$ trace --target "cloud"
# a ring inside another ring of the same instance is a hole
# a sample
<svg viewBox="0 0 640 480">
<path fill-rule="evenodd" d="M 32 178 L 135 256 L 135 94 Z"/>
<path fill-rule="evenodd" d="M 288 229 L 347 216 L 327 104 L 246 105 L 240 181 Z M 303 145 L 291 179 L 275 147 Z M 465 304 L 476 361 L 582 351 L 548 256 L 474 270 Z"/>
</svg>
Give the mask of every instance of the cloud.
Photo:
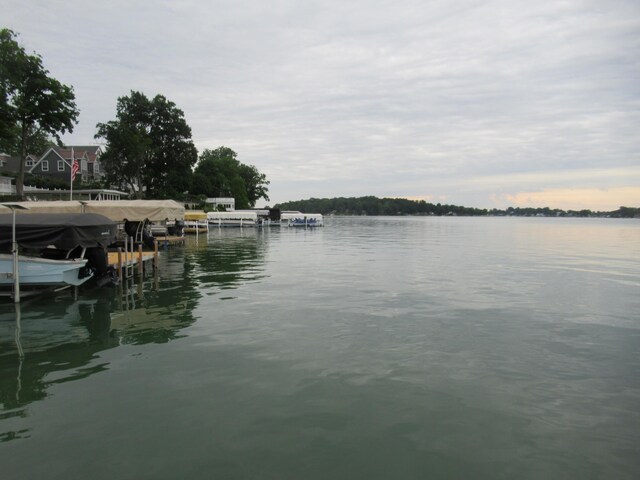
<svg viewBox="0 0 640 480">
<path fill-rule="evenodd" d="M 257 166 L 271 181 L 271 197 L 276 201 L 333 195 L 444 196 L 457 205 L 491 206 L 491 196 L 554 189 L 625 187 L 631 182 L 622 175 L 589 176 L 596 171 L 620 172 L 640 166 L 640 86 L 640 5 L 635 0 L 606 2 L 583 0 L 522 2 L 459 0 L 422 2 L 377 0 L 304 2 L 217 1 L 88 3 L 77 0 L 45 2 L 0 0 L 6 24 L 20 33 L 23 44 L 39 52 L 56 78 L 74 86 L 81 112 L 79 125 L 66 142 L 84 144 L 92 140 L 96 123 L 113 119 L 117 97 L 137 88 L 148 95 L 163 94 L 183 109 L 199 150 L 225 145 L 237 151 L 240 160 Z"/>
</svg>

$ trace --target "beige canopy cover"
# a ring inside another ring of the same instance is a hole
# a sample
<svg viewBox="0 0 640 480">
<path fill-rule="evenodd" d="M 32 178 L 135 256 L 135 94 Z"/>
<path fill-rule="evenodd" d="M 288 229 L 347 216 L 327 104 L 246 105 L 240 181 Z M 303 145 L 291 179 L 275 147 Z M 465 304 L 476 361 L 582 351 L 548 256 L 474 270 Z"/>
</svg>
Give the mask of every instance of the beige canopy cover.
<svg viewBox="0 0 640 480">
<path fill-rule="evenodd" d="M 185 209 L 183 205 L 173 200 L 107 200 L 103 201 L 47 201 L 25 202 L 12 202 L 25 206 L 29 210 L 21 210 L 19 215 L 34 213 L 97 213 L 103 215 L 116 222 L 131 221 L 141 221 L 147 219 L 153 222 L 158 222 L 168 220 L 184 220 Z M 0 206 L 0 213 L 11 213 L 9 208 Z"/>
<path fill-rule="evenodd" d="M 141 221 L 146 219 L 153 222 L 180 220 L 184 220 L 185 209 L 183 205 L 173 200 L 106 200 L 104 201 L 90 201 L 86 202 L 85 212 L 96 213 L 102 214 L 114 221 Z"/>
<path fill-rule="evenodd" d="M 82 213 L 82 204 L 77 201 L 30 201 L 26 202 L 10 202 L 13 204 L 17 204 L 26 207 L 26 210 L 19 210 L 18 215 L 37 213 Z M 0 205 L 0 213 L 11 213 L 10 209 Z"/>
</svg>

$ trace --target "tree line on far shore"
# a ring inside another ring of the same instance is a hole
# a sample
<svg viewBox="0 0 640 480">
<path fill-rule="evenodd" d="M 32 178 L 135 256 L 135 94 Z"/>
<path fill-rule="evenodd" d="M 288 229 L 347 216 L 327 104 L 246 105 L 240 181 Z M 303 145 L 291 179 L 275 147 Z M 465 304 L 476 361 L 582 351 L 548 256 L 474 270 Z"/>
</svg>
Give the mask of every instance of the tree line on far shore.
<svg viewBox="0 0 640 480">
<path fill-rule="evenodd" d="M 142 92 L 132 91 L 116 100 L 116 119 L 97 124 L 95 139 L 104 141 L 106 146 L 100 162 L 105 174 L 101 184 L 90 186 L 124 189 L 137 198 L 175 199 L 180 200 L 193 199 L 203 201 L 205 197 L 235 197 L 237 209 L 252 207 L 260 197 L 268 201 L 269 180 L 253 166 L 241 163 L 232 149 L 224 147 L 204 151 L 199 155 L 193 142 L 191 129 L 185 120 L 183 111 L 161 94 L 148 99 Z M 17 41 L 17 34 L 6 28 L 0 30 L 0 153 L 8 153 L 21 159 L 16 178 L 16 191 L 18 198 L 24 198 L 24 184 L 49 187 L 69 187 L 59 180 L 33 177 L 26 172 L 27 155 L 41 155 L 48 145 L 57 144 L 62 146 L 60 135 L 73 132 L 79 114 L 73 89 L 50 76 L 37 52 L 30 55 Z"/>
<path fill-rule="evenodd" d="M 373 196 L 365 196 L 363 197 L 313 198 L 305 200 L 291 201 L 276 205 L 282 210 L 295 210 L 310 213 L 345 215 L 391 216 L 404 215 L 464 216 L 537 216 L 560 217 L 598 217 L 631 218 L 640 216 L 640 208 L 621 207 L 617 210 L 609 212 L 594 212 L 590 210 L 583 210 L 577 211 L 546 208 L 530 208 L 510 207 L 506 209 L 483 209 L 453 205 L 428 203 L 423 200 L 412 200 L 401 198 L 380 198 Z"/>
</svg>

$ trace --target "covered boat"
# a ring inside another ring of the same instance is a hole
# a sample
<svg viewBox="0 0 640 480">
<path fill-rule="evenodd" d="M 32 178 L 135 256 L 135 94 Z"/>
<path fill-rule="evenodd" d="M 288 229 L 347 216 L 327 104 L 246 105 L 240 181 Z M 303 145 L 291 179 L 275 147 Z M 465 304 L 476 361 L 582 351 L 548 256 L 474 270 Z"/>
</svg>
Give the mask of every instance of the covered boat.
<svg viewBox="0 0 640 480">
<path fill-rule="evenodd" d="M 96 213 L 104 216 L 115 222 L 137 221 L 161 222 L 183 220 L 185 211 L 184 206 L 172 200 L 103 200 L 101 201 L 48 201 L 26 202 L 14 202 L 14 205 L 23 206 L 29 209 L 23 211 L 20 215 L 30 215 L 46 213 Z M 10 213 L 10 209 L 0 205 L 0 213 Z"/>
<path fill-rule="evenodd" d="M 124 230 L 129 237 L 133 238 L 135 242 L 143 243 L 149 250 L 154 248 L 153 228 L 158 229 L 166 235 L 169 228 L 183 223 L 185 209 L 183 205 L 173 200 L 108 200 L 106 201 L 90 201 L 84 203 L 84 211 L 101 214 L 116 222 L 124 224 Z"/>
<path fill-rule="evenodd" d="M 115 241 L 117 231 L 115 223 L 102 215 L 89 213 L 68 213 L 52 214 L 31 213 L 16 215 L 15 220 L 15 241 L 22 251 L 18 258 L 18 271 L 21 285 L 38 286 L 79 285 L 87 281 L 94 273 L 105 274 L 107 270 L 106 247 Z M 13 239 L 13 215 L 0 213 L 0 285 L 10 285 L 14 283 L 13 274 L 13 257 L 11 250 Z"/>
<path fill-rule="evenodd" d="M 204 233 L 208 232 L 208 220 L 207 213 L 201 210 L 193 210 L 191 211 L 185 211 L 184 218 L 184 227 L 183 232 L 189 234 Z"/>
<path fill-rule="evenodd" d="M 183 205 L 173 200 L 113 200 L 109 201 L 94 201 L 84 202 L 84 211 L 90 213 L 98 213 L 107 217 L 116 222 L 131 221 L 147 221 L 155 223 L 182 220 L 184 219 L 185 209 Z"/>
<path fill-rule="evenodd" d="M 258 213 L 255 211 L 247 211 L 211 212 L 207 212 L 208 221 L 210 225 L 221 227 L 252 227 L 258 225 Z"/>
</svg>

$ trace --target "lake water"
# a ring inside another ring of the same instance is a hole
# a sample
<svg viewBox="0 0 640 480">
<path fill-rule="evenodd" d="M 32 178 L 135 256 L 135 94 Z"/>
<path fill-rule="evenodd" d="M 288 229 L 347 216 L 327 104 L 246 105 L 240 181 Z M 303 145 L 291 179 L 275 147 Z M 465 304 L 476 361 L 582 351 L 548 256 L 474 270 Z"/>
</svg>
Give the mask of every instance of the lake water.
<svg viewBox="0 0 640 480">
<path fill-rule="evenodd" d="M 328 217 L 324 229 L 218 229 L 162 254 L 160 272 L 124 289 L 82 289 L 24 303 L 17 313 L 10 304 L 0 305 L 0 474 L 3 479 L 442 479 L 632 479 L 640 472 L 640 220 L 522 218 Z"/>
</svg>

